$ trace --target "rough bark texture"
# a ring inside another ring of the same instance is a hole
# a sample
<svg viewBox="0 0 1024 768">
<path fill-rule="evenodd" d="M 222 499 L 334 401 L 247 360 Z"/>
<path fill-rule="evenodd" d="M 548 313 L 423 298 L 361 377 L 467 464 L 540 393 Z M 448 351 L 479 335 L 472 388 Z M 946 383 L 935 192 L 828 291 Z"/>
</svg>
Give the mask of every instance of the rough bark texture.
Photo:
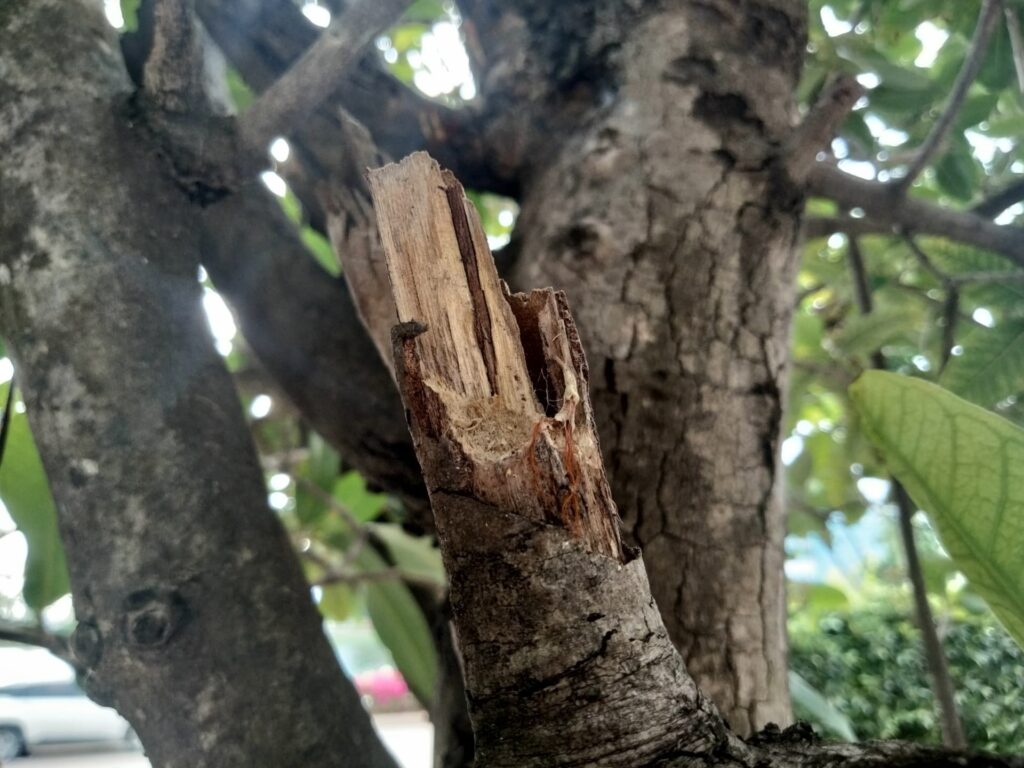
<svg viewBox="0 0 1024 768">
<path fill-rule="evenodd" d="M 804 35 L 804 4 L 795 0 L 748 2 L 628 3 L 517 3 L 496 22 L 486 20 L 491 3 L 469 2 L 468 16 L 507 41 L 510 29 L 526 38 L 504 44 L 537 52 L 526 67 L 540 70 L 510 77 L 501 41 L 484 38 L 485 50 L 495 45 L 500 57 L 482 77 L 482 89 L 524 99 L 522 81 L 547 84 L 527 95 L 544 103 L 543 134 L 534 133 L 517 228 L 520 259 L 514 281 L 517 286 L 553 284 L 567 288 L 594 371 L 593 396 L 613 490 L 635 542 L 642 547 L 655 598 L 690 671 L 740 734 L 789 718 L 786 682 L 782 549 L 784 518 L 778 499 L 778 444 L 796 254 L 794 244 L 800 199 L 779 168 L 779 148 L 793 122 L 792 92 L 799 72 Z"/>
<path fill-rule="evenodd" d="M 206 331 L 197 281 L 198 223 L 185 191 L 174 184 L 130 98 L 130 85 L 99 3 L 80 0 L 40 0 L 0 7 L 0 243 L 0 329 L 14 357 L 30 418 L 57 502 L 79 624 L 71 642 L 92 697 L 117 707 L 133 725 L 157 768 L 201 768 L 364 765 L 393 766 L 324 637 L 304 577 L 281 526 L 267 507 L 262 477 L 235 391 Z"/>
<path fill-rule="evenodd" d="M 641 562 L 625 552 L 619 540 L 618 517 L 605 477 L 587 392 L 587 365 L 563 297 L 549 290 L 514 296 L 504 295 L 474 211 L 457 182 L 422 153 L 370 174 L 401 325 L 395 328 L 395 366 L 413 436 L 427 482 L 451 588 L 451 597 L 480 766 L 639 766 L 682 753 L 703 753 L 726 739 L 726 730 L 686 673 L 657 613 Z"/>
<path fill-rule="evenodd" d="M 369 126 L 377 145 L 394 156 L 422 146 L 446 152 L 441 158 L 473 186 L 519 194 L 522 210 L 513 247 L 520 255 L 515 286 L 560 285 L 569 292 L 594 370 L 594 404 L 613 488 L 635 541 L 640 544 L 665 621 L 692 672 L 741 733 L 789 717 L 786 691 L 782 551 L 783 519 L 777 498 L 777 447 L 795 256 L 793 244 L 800 197 L 781 171 L 780 152 L 793 122 L 792 93 L 801 62 L 806 8 L 801 0 L 535 2 L 463 1 L 468 48 L 479 59 L 478 84 L 486 117 L 460 116 L 421 103 L 384 77 L 370 56 L 338 90 L 338 100 Z M 309 29 L 294 24 L 294 8 L 245 0 L 200 0 L 200 10 L 216 38 L 248 79 L 261 88 L 312 40 Z M 298 137 L 303 146 L 322 146 L 324 134 L 313 120 Z"/>
<path fill-rule="evenodd" d="M 896 743 L 821 745 L 808 726 L 769 728 L 745 742 L 732 733 L 686 671 L 655 606 L 641 560 L 618 541 L 618 513 L 611 499 L 596 439 L 588 394 L 587 365 L 563 296 L 549 289 L 510 296 L 500 284 L 473 210 L 455 180 L 422 153 L 369 174 L 399 318 L 393 333 L 395 370 L 436 519 L 438 536 L 451 582 L 451 599 L 477 747 L 477 765 L 501 768 L 565 766 L 792 768 L 803 766 L 1017 766 L 1022 761 L 972 756 Z"/>
</svg>

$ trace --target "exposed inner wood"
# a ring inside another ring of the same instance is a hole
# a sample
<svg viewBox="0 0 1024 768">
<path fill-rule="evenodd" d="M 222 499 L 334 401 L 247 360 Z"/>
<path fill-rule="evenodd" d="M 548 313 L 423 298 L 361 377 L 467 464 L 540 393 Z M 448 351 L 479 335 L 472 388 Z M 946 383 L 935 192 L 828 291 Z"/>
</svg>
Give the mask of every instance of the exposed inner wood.
<svg viewBox="0 0 1024 768">
<path fill-rule="evenodd" d="M 549 289 L 510 295 L 498 276 L 479 218 L 458 181 L 424 153 L 415 153 L 401 162 L 368 173 L 400 324 L 396 342 L 396 366 L 416 441 L 427 439 L 446 448 L 433 460 L 452 464 L 443 472 L 425 471 L 430 491 L 470 493 L 477 499 L 540 522 L 559 525 L 594 551 L 624 560 L 618 514 L 607 483 L 587 389 L 588 366 L 564 294 Z"/>
</svg>

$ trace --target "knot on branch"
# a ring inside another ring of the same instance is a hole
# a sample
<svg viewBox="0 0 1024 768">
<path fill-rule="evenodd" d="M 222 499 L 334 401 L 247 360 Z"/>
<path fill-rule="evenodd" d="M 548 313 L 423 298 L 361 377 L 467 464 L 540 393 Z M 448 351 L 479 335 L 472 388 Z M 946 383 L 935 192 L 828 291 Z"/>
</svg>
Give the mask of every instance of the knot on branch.
<svg viewBox="0 0 1024 768">
<path fill-rule="evenodd" d="M 183 625 L 187 617 L 187 608 L 185 600 L 176 590 L 167 588 L 148 588 L 131 593 L 125 600 L 122 608 L 124 615 L 124 639 L 131 646 L 142 649 L 154 649 L 166 645 Z"/>
<path fill-rule="evenodd" d="M 80 620 L 70 638 L 70 648 L 74 661 L 88 670 L 97 666 L 103 654 L 103 641 L 99 630 L 95 623 Z"/>
</svg>

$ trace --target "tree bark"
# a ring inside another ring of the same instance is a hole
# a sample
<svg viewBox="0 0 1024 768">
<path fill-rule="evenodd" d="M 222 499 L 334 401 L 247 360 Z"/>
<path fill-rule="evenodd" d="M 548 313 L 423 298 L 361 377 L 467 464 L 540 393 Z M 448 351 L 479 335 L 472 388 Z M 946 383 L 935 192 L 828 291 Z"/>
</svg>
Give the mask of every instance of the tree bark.
<svg viewBox="0 0 1024 768">
<path fill-rule="evenodd" d="M 71 642 L 90 696 L 127 716 L 157 768 L 212 768 L 297 765 L 391 767 L 395 764 L 378 740 L 354 690 L 341 673 L 283 528 L 267 507 L 262 476 L 235 391 L 206 331 L 197 283 L 199 221 L 133 101 L 114 36 L 95 1 L 43 0 L 0 7 L 0 239 L 0 329 L 14 357 L 32 425 L 57 503 L 79 623 Z"/>
<path fill-rule="evenodd" d="M 451 598 L 477 746 L 477 765 L 500 768 L 564 766 L 792 768 L 802 766 L 1005 766 L 1022 762 L 898 744 L 828 745 L 819 743 L 808 726 L 773 727 L 744 742 L 730 730 L 687 673 L 656 608 L 638 552 L 623 546 L 601 456 L 588 391 L 588 367 L 564 295 L 548 289 L 510 296 L 498 277 L 474 210 L 456 180 L 422 152 L 369 174 L 400 323 L 393 328 L 395 371 L 435 515 L 445 565 L 451 580 Z"/>
<path fill-rule="evenodd" d="M 778 445 L 796 261 L 795 241 L 801 196 L 782 171 L 779 151 L 794 119 L 793 93 L 804 46 L 804 2 L 584 3 L 517 3 L 496 21 L 487 14 L 498 4 L 469 2 L 466 13 L 484 37 L 484 49 L 500 53 L 480 78 L 491 99 L 498 89 L 525 114 L 519 121 L 531 134 L 515 246 L 520 254 L 514 286 L 559 285 L 568 292 L 595 373 L 592 392 L 611 482 L 633 540 L 642 548 L 655 599 L 690 672 L 740 734 L 790 719 L 786 679 L 783 574 L 784 513 L 780 506 Z M 534 53 L 518 70 L 509 62 L 524 47 Z"/>
</svg>

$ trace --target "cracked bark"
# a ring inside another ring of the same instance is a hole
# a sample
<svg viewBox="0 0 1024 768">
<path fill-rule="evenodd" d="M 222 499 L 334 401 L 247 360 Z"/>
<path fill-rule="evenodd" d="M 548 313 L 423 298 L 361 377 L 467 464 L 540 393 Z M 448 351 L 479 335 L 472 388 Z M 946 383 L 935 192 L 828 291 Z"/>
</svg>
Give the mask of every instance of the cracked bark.
<svg viewBox="0 0 1024 768">
<path fill-rule="evenodd" d="M 801 61 L 805 10 L 801 2 L 645 4 L 635 13 L 624 3 L 519 4 L 511 14 L 529 41 L 534 82 L 549 83 L 538 96 L 547 110 L 545 138 L 535 138 L 535 162 L 526 175 L 517 230 L 519 259 L 514 285 L 565 285 L 595 372 L 592 393 L 613 490 L 634 541 L 642 548 L 655 599 L 690 672 L 740 734 L 790 718 L 786 680 L 782 550 L 785 520 L 778 499 L 778 443 L 796 257 L 794 243 L 801 198 L 780 170 L 779 149 L 793 122 L 792 92 Z M 510 79 L 507 60 L 480 77 L 485 88 L 501 75 Z M 555 50 L 549 27 L 565 33 Z M 493 28 L 513 27 L 508 19 Z"/>
<path fill-rule="evenodd" d="M 267 507 L 262 476 L 236 394 L 205 328 L 197 280 L 199 217 L 142 128 L 118 47 L 97 3 L 78 0 L 41 0 L 0 8 L 0 142 L 6 159 L 0 171 L 0 329 L 16 362 L 31 422 L 57 503 L 79 625 L 70 643 L 93 699 L 114 705 L 133 725 L 157 768 L 207 768 L 362 765 L 371 768 L 394 768 L 326 641 L 304 577 L 280 524 Z"/>
</svg>

